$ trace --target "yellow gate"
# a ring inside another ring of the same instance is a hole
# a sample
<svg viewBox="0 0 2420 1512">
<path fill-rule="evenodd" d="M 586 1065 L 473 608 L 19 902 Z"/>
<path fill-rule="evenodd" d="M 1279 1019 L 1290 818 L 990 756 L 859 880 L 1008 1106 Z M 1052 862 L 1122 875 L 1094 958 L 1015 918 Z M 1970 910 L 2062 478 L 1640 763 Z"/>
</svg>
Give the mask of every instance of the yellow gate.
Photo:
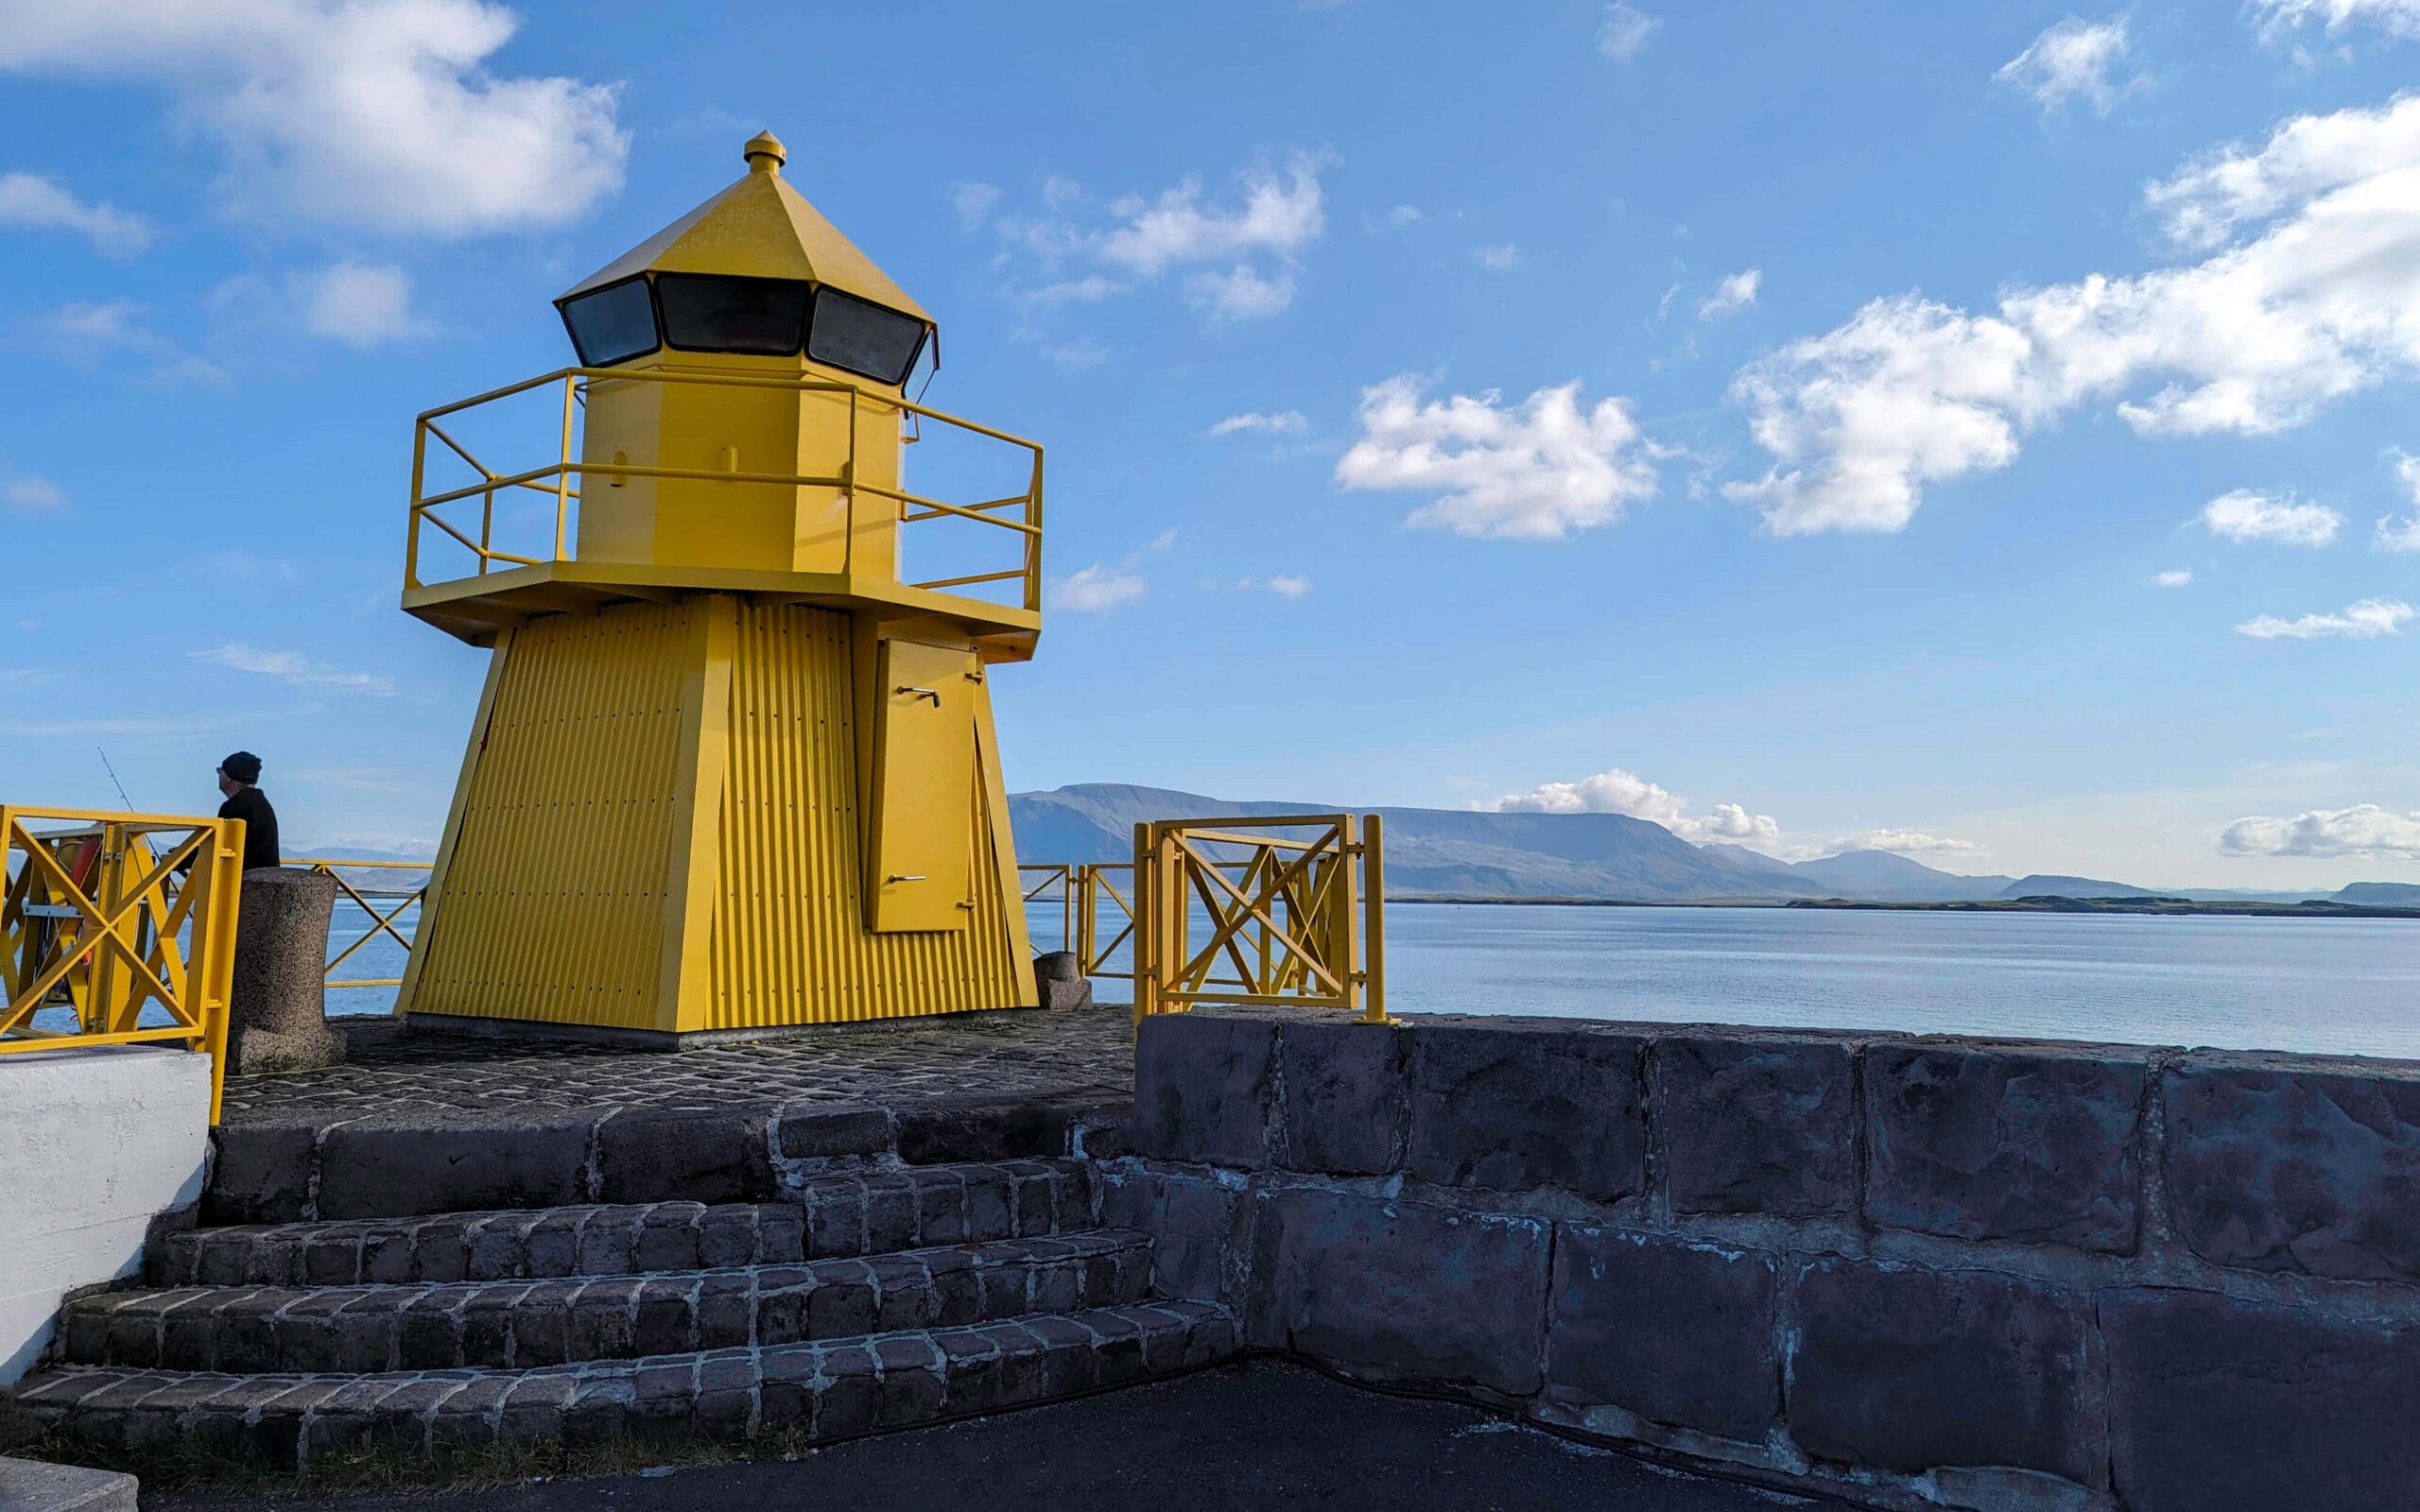
<svg viewBox="0 0 2420 1512">
<path fill-rule="evenodd" d="M 1134 1019 L 1210 1003 L 1331 1007 L 1359 1012 L 1367 1022 L 1383 1022 L 1383 882 L 1379 819 L 1343 814 L 1153 822 L 1135 826 L 1133 918 L 1135 921 Z"/>
<path fill-rule="evenodd" d="M 173 1041 L 213 1056 L 211 1122 L 217 1123 L 242 869 L 243 821 L 0 805 L 0 856 L 7 860 L 5 894 L 0 894 L 0 1053 L 83 1046 Z M 48 1033 L 34 1027 L 34 1016 L 44 1008 L 73 1009 L 77 1030 Z M 155 835 L 182 834 L 155 849 Z M 32 824 L 48 820 L 64 826 L 36 830 Z"/>
</svg>

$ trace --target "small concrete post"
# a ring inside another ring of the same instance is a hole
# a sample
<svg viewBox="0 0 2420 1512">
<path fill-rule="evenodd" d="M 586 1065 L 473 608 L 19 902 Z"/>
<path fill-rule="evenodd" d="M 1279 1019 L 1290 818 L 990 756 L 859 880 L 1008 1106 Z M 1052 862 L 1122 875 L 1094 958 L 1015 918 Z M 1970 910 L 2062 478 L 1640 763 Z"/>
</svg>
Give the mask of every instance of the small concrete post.
<svg viewBox="0 0 2420 1512">
<path fill-rule="evenodd" d="M 345 1038 L 326 1023 L 324 994 L 325 963 L 337 885 L 334 877 L 302 868 L 257 868 L 244 872 L 231 999 L 227 1072 L 236 1075 L 321 1067 L 345 1059 Z"/>
<path fill-rule="evenodd" d="M 1092 1004 L 1092 984 L 1083 976 L 1080 959 L 1075 953 L 1061 951 L 1042 954 L 1035 958 L 1035 975 L 1042 1007 L 1053 1009 L 1089 1007 Z"/>
</svg>

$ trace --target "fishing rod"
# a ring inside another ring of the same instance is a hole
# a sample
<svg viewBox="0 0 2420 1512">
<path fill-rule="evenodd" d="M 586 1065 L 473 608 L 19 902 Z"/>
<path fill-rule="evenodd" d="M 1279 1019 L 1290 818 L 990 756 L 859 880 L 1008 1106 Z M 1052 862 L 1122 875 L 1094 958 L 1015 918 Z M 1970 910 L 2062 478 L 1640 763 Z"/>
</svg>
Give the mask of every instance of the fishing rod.
<svg viewBox="0 0 2420 1512">
<path fill-rule="evenodd" d="M 107 755 L 105 749 L 96 746 L 95 749 L 124 806 L 130 813 L 135 812 L 135 808 L 126 791 Z"/>
</svg>

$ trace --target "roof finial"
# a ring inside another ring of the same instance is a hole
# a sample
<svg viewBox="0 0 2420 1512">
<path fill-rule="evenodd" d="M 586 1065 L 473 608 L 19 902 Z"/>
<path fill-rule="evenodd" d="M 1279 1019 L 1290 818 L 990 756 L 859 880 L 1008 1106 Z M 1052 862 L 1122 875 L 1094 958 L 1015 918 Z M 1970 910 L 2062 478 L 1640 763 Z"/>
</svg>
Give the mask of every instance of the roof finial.
<svg viewBox="0 0 2420 1512">
<path fill-rule="evenodd" d="M 752 173 L 778 173 L 786 159 L 786 147 L 768 129 L 751 139 L 744 146 L 743 153 Z"/>
</svg>

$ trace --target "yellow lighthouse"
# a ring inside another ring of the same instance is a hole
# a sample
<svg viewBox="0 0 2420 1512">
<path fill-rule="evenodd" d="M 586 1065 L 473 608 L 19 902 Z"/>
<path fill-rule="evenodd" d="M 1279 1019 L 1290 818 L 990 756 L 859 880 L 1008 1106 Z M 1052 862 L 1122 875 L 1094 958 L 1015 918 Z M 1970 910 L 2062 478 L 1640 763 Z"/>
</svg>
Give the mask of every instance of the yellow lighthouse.
<svg viewBox="0 0 2420 1512">
<path fill-rule="evenodd" d="M 579 365 L 422 415 L 416 437 L 404 609 L 493 653 L 396 1012 L 427 1026 L 526 1028 L 662 1043 L 826 1022 L 1032 1005 L 1035 992 L 993 722 L 989 668 L 1030 658 L 1040 626 L 1041 450 L 1033 444 L 912 403 L 907 386 L 936 360 L 933 319 L 783 179 L 783 145 L 766 133 L 745 145 L 746 175 L 557 301 Z M 962 443 L 951 475 L 999 480 L 957 503 L 908 488 L 907 442 Z"/>
</svg>

